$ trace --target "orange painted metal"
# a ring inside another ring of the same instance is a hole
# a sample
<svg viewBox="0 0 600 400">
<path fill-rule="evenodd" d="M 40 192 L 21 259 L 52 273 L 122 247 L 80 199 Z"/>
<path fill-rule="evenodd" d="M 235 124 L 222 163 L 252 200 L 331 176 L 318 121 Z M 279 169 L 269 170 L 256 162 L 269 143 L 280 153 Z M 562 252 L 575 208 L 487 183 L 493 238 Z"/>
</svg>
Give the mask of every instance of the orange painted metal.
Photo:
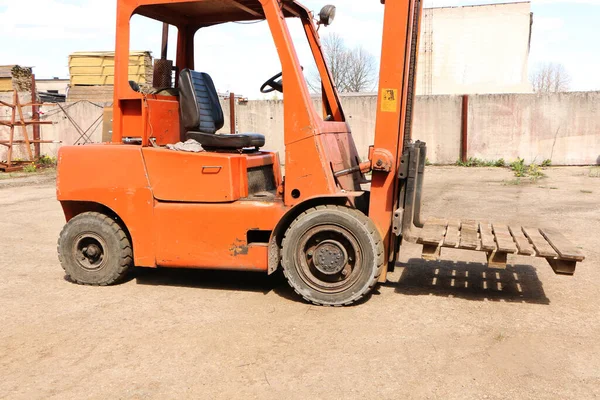
<svg viewBox="0 0 600 400">
<path fill-rule="evenodd" d="M 382 149 L 391 153 L 392 164 L 389 171 L 397 171 L 404 139 L 404 122 L 403 118 L 406 114 L 406 94 L 407 90 L 411 32 L 413 19 L 411 17 L 414 4 L 414 0 L 386 1 L 384 16 L 384 31 L 382 43 L 381 63 L 377 109 L 377 114 L 374 150 Z M 391 232 L 391 227 L 398 194 L 398 180 L 395 173 L 384 171 L 373 171 L 369 217 L 375 222 L 384 240 L 386 254 L 390 254 L 389 261 L 393 259 L 392 254 L 394 237 Z M 383 272 L 381 281 L 386 281 L 386 271 Z"/>
<path fill-rule="evenodd" d="M 141 148 L 136 146 L 116 145 L 101 145 L 67 146 L 60 148 L 58 155 L 57 188 L 57 198 L 61 202 L 68 220 L 76 215 L 72 210 L 86 210 L 81 204 L 83 202 L 103 205 L 119 216 L 127 227 L 133 241 L 135 265 L 155 267 L 154 218 L 154 199 L 147 176 Z"/>
<path fill-rule="evenodd" d="M 176 98 L 164 96 L 148 96 L 143 103 L 147 114 L 147 122 L 145 130 L 149 138 L 154 138 L 155 144 L 160 145 L 172 144 L 178 142 L 180 138 L 179 103 Z"/>
<path fill-rule="evenodd" d="M 268 243 L 256 244 L 249 244 L 247 240 L 247 231 L 256 230 L 271 231 L 287 210 L 281 201 L 270 202 L 256 201 L 243 201 L 235 204 L 206 204 L 161 202 L 157 203 L 155 209 L 157 253 L 157 264 L 166 267 L 185 267 L 254 270 L 267 270 L 268 260 Z"/>
<path fill-rule="evenodd" d="M 252 156 L 247 158 L 247 168 L 255 168 L 265 166 L 273 165 L 275 162 L 276 153 L 261 152 L 261 153 L 252 154 Z"/>
<path fill-rule="evenodd" d="M 292 210 L 306 202 L 328 202 L 341 197 L 342 203 L 351 204 L 362 192 L 363 175 L 372 161 L 374 170 L 369 214 L 386 240 L 386 250 L 392 249 L 391 227 L 393 208 L 397 198 L 396 173 L 403 142 L 403 117 L 406 112 L 407 54 L 414 0 L 388 0 L 386 4 L 375 144 L 368 162 L 361 162 L 334 83 L 324 59 L 312 13 L 296 1 L 266 0 L 119 0 L 117 10 L 113 144 L 62 148 L 59 154 L 57 193 L 68 220 L 81 211 L 107 208 L 122 220 L 132 238 L 136 266 L 152 266 L 260 270 L 268 270 L 268 243 L 249 243 L 249 232 L 257 230 L 275 233 Z M 184 68 L 194 69 L 194 36 L 196 32 L 224 22 L 252 20 L 265 15 L 280 59 L 285 86 L 284 99 L 284 142 L 286 146 L 286 177 L 282 177 L 278 155 L 270 152 L 231 153 L 219 152 L 178 152 L 156 147 L 186 139 L 178 121 L 178 96 L 147 95 L 133 91 L 128 82 L 130 19 L 136 13 L 173 25 L 178 29 L 176 75 Z M 300 18 L 323 84 L 324 115 L 315 109 L 286 20 L 290 17 Z M 263 168 L 272 166 L 276 188 L 273 198 L 258 201 L 249 195 L 248 169 Z M 121 144 L 124 138 L 140 138 L 142 146 Z M 336 177 L 338 171 L 352 171 Z"/>
<path fill-rule="evenodd" d="M 243 179 L 247 170 L 246 161 L 246 156 L 235 154 L 203 153 L 190 153 L 174 151 L 166 149 L 146 147 L 142 150 L 151 187 L 155 198 L 160 201 L 181 202 L 198 202 L 209 203 L 232 202 L 249 195 L 247 181 Z"/>
</svg>

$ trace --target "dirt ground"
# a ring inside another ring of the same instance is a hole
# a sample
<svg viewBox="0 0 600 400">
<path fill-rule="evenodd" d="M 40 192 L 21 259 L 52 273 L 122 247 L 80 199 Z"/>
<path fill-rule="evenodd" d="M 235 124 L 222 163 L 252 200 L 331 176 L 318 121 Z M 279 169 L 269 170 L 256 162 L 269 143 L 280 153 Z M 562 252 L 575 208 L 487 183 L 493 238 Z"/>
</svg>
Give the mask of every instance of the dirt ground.
<svg viewBox="0 0 600 400">
<path fill-rule="evenodd" d="M 80 287 L 66 281 L 56 257 L 56 239 L 64 221 L 55 196 L 52 175 L 0 180 L 0 396 L 7 399 L 179 399 L 183 398 L 370 399 L 588 399 L 600 397 L 600 177 L 589 177 L 590 168 L 552 168 L 545 171 L 548 177 L 538 182 L 516 185 L 509 169 L 429 167 L 426 178 L 424 211 L 428 215 L 471 218 L 559 227 L 588 255 L 574 277 L 556 276 L 544 260 L 513 256 L 506 271 L 485 270 L 481 254 L 449 250 L 443 257 L 460 259 L 460 263 L 419 261 L 419 246 L 404 247 L 398 268 L 368 302 L 349 308 L 319 308 L 300 302 L 280 276 L 268 277 L 256 274 L 197 271 L 137 270 L 126 284 L 108 288 Z"/>
</svg>

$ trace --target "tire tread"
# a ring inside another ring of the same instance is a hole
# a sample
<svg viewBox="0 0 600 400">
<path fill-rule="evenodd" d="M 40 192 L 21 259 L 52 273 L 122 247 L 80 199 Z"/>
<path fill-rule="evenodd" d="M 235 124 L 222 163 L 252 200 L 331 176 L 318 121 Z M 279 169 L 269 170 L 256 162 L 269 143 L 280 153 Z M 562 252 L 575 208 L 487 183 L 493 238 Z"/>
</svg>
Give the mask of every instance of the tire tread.
<svg viewBox="0 0 600 400">
<path fill-rule="evenodd" d="M 359 210 L 343 206 L 335 205 L 320 205 L 308 209 L 302 213 L 290 224 L 282 241 L 282 249 L 285 248 L 288 238 L 288 234 L 300 220 L 314 212 L 326 210 L 333 210 L 347 213 L 352 215 L 366 227 L 371 237 L 376 239 L 375 246 L 377 250 L 377 267 L 375 273 L 371 278 L 367 287 L 360 295 L 350 301 L 340 304 L 333 305 L 320 302 L 309 298 L 302 294 L 297 287 L 293 284 L 288 271 L 288 267 L 283 262 L 283 273 L 288 283 L 296 293 L 306 301 L 317 306 L 331 306 L 335 307 L 348 306 L 362 300 L 371 294 L 376 285 L 377 285 L 383 269 L 385 259 L 384 256 L 384 248 L 383 241 L 377 231 L 375 224 L 364 214 Z"/>
<path fill-rule="evenodd" d="M 107 286 L 116 284 L 122 281 L 125 277 L 129 269 L 133 264 L 133 252 L 130 240 L 123 229 L 116 221 L 104 214 L 97 212 L 84 212 L 72 218 L 70 221 L 71 222 L 86 218 L 94 219 L 110 228 L 115 236 L 118 238 L 119 246 L 119 268 L 102 281 L 95 283 L 89 283 L 81 281 L 71 276 L 65 267 L 65 262 L 64 257 L 61 253 L 60 244 L 70 228 L 70 223 L 66 224 L 61 231 L 58 242 L 57 249 L 59 261 L 63 269 L 71 281 L 78 284 L 88 286 Z"/>
</svg>

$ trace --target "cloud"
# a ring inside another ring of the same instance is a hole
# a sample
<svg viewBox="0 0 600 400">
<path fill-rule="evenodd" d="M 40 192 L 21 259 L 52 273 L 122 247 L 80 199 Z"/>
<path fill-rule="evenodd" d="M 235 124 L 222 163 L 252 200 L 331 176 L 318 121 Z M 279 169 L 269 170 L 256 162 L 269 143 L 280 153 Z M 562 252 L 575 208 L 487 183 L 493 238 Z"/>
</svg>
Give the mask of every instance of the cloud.
<svg viewBox="0 0 600 400">
<path fill-rule="evenodd" d="M 51 39 L 95 38 L 99 35 L 114 35 L 115 8 L 112 2 L 108 2 L 113 6 L 108 6 L 107 2 L 87 0 L 88 1 L 69 2 L 57 0 L 43 0 L 15 1 L 1 0 L 0 6 L 3 10 L 1 16 L 3 22 L 0 28 L 1 34 L 13 36 L 19 40 L 30 39 L 46 40 Z"/>
<path fill-rule="evenodd" d="M 533 4 L 537 5 L 550 4 L 581 4 L 596 5 L 600 5 L 600 0 L 532 0 Z"/>
<path fill-rule="evenodd" d="M 538 33 L 540 32 L 555 31 L 560 29 L 564 27 L 565 23 L 562 18 L 554 17 L 539 17 L 534 15 L 533 23 L 534 28 L 534 32 Z"/>
<path fill-rule="evenodd" d="M 68 75 L 67 60 L 69 54 L 76 51 L 110 50 L 114 48 L 116 0 L 0 0 L 0 34 L 5 38 L 0 55 L 0 64 L 18 64 L 35 66 L 35 73 L 42 77 L 64 76 Z M 205 68 L 215 73 L 215 81 L 221 90 L 233 90 L 247 96 L 255 96 L 261 83 L 280 69 L 279 60 L 268 27 L 263 23 L 247 26 L 235 24 L 234 28 L 218 27 L 207 28 L 200 44 L 204 51 L 197 54 L 198 68 Z M 337 5 L 337 18 L 330 28 L 321 27 L 320 34 L 325 35 L 329 32 L 339 33 L 350 47 L 362 46 L 378 58 L 380 54 L 384 6 L 377 0 L 330 0 Z M 564 53 L 554 51 L 556 42 L 572 24 L 566 15 L 558 14 L 541 16 L 536 10 L 534 17 L 534 43 L 541 52 L 555 54 L 557 58 L 565 57 Z M 134 27 L 131 46 L 136 50 L 150 50 L 158 54 L 160 47 L 160 26 L 146 21 Z M 511 0 L 424 0 L 426 7 L 456 6 L 489 3 L 505 3 Z M 562 3 L 569 6 L 573 4 L 600 5 L 600 0 L 532 0 L 532 7 L 549 4 Z M 306 41 L 301 33 L 294 33 L 302 64 L 311 55 L 306 49 Z M 316 13 L 329 0 L 304 0 L 304 4 Z"/>
</svg>

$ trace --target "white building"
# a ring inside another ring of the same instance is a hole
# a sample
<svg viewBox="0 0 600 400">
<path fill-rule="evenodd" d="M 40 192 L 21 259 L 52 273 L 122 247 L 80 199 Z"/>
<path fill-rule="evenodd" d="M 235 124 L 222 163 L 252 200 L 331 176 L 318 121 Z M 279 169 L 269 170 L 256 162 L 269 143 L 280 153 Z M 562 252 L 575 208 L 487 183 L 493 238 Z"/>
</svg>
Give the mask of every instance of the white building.
<svg viewBox="0 0 600 400">
<path fill-rule="evenodd" d="M 423 10 L 417 83 L 417 95 L 445 94 L 506 93 L 531 93 L 532 89 L 528 79 L 528 63 L 533 16 L 529 0 L 527 2 L 455 7 L 430 8 Z"/>
<path fill-rule="evenodd" d="M 69 79 L 61 79 L 57 77 L 50 79 L 36 79 L 36 88 L 38 92 L 47 92 L 59 94 L 66 95 L 69 84 Z"/>
</svg>

